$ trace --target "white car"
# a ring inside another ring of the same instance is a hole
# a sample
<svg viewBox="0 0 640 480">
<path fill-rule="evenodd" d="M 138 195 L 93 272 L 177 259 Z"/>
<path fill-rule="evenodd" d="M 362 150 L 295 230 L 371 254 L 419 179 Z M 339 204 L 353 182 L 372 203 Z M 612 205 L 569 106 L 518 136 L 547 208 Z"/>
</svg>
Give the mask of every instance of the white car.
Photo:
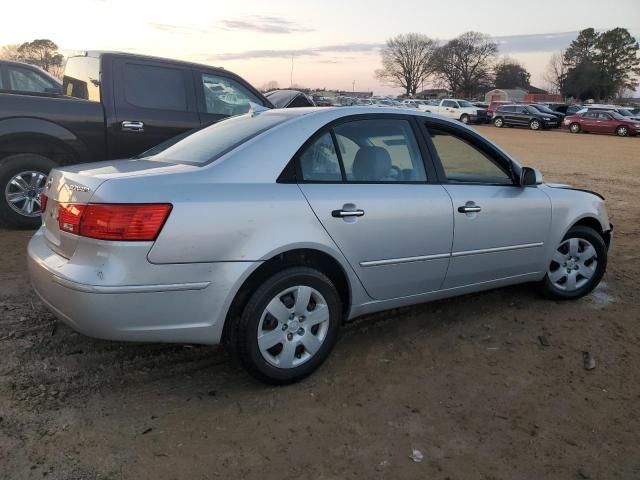
<svg viewBox="0 0 640 480">
<path fill-rule="evenodd" d="M 467 124 L 477 122 L 483 123 L 486 118 L 486 110 L 475 106 L 467 100 L 457 99 L 444 99 L 436 106 L 429 106 L 424 110 L 426 111 L 439 114 L 449 118 L 455 119 Z"/>
</svg>

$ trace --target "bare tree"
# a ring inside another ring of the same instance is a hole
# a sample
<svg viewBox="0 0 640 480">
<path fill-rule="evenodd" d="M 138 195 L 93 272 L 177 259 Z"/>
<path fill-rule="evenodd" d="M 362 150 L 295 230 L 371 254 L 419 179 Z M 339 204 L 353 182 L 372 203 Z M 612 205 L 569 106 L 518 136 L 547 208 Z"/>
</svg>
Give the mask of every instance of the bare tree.
<svg viewBox="0 0 640 480">
<path fill-rule="evenodd" d="M 11 44 L 0 47 L 0 60 L 19 60 L 20 56 L 18 51 L 19 47 L 19 44 Z"/>
<path fill-rule="evenodd" d="M 483 90 L 490 88 L 493 80 L 492 73 L 496 56 L 498 52 L 498 44 L 490 40 L 490 36 L 477 32 L 467 32 L 438 48 L 434 57 L 436 74 L 454 94 L 466 97 L 471 97 Z"/>
<path fill-rule="evenodd" d="M 279 87 L 279 83 L 275 80 L 271 80 L 266 82 L 259 88 L 263 92 L 267 92 L 278 89 Z"/>
<path fill-rule="evenodd" d="M 382 60 L 382 68 L 375 71 L 376 77 L 386 85 L 403 88 L 408 97 L 415 96 L 418 87 L 433 74 L 433 56 L 437 46 L 436 42 L 427 36 L 419 33 L 408 33 L 399 35 L 388 40 L 381 52 Z"/>
<path fill-rule="evenodd" d="M 564 85 L 568 70 L 568 66 L 565 61 L 565 51 L 563 50 L 553 54 L 550 59 L 544 76 L 544 80 L 547 82 L 550 92 L 560 94 L 564 91 Z"/>
<path fill-rule="evenodd" d="M 17 50 L 21 61 L 37 66 L 48 71 L 54 72 L 62 66 L 64 60 L 64 56 L 58 52 L 58 46 L 52 41 L 48 39 L 37 39 L 31 42 L 26 42 L 20 45 Z"/>
</svg>

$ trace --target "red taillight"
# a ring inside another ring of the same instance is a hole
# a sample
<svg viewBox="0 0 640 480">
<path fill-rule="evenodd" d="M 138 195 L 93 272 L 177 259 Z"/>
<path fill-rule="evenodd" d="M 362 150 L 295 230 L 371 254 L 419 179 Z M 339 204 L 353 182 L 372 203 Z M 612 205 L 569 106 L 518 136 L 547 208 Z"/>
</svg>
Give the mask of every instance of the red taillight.
<svg viewBox="0 0 640 480">
<path fill-rule="evenodd" d="M 155 240 L 166 220 L 172 208 L 171 204 L 96 204 L 80 205 L 60 204 L 59 224 L 61 229 L 65 231 L 87 237 L 106 240 L 133 241 L 150 241 Z M 78 213 L 77 229 L 73 227 L 75 218 L 74 213 Z"/>
<path fill-rule="evenodd" d="M 48 198 L 45 193 L 41 193 L 40 196 L 40 200 L 41 214 L 44 214 L 45 212 Z"/>
<path fill-rule="evenodd" d="M 66 232 L 76 234 L 80 234 L 80 224 L 83 213 L 87 206 L 80 204 L 70 204 L 60 203 L 58 209 L 58 224 L 60 229 Z"/>
</svg>

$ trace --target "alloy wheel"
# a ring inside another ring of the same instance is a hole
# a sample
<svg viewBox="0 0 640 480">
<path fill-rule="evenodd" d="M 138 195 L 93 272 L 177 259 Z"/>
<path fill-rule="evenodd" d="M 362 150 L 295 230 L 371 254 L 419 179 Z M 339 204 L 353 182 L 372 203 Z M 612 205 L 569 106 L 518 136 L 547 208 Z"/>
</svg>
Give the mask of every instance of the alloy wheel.
<svg viewBox="0 0 640 480">
<path fill-rule="evenodd" d="M 321 347 L 329 331 L 330 313 L 326 300 L 317 290 L 309 286 L 299 285 L 287 289 L 277 294 L 267 305 L 259 321 L 257 332 L 258 347 L 261 354 L 268 363 L 276 367 L 285 369 L 297 367 L 311 359 Z"/>
<path fill-rule="evenodd" d="M 561 243 L 554 254 L 547 274 L 550 281 L 557 289 L 567 292 L 572 292 L 584 287 L 589 283 L 596 272 L 598 261 L 596 249 L 590 242 L 583 238 L 577 238 L 573 237 L 566 240 Z"/>
<path fill-rule="evenodd" d="M 628 131 L 627 127 L 623 126 L 619 127 L 617 130 L 618 137 L 619 136 L 623 137 L 628 135 Z"/>
<path fill-rule="evenodd" d="M 45 187 L 47 176 L 45 173 L 36 171 L 24 171 L 13 176 L 7 184 L 5 190 L 5 198 L 10 208 L 19 214 L 28 217 L 36 217 L 40 215 L 41 211 L 41 202 L 40 197 Z"/>
<path fill-rule="evenodd" d="M 570 129 L 571 132 L 574 133 L 579 133 L 580 129 L 580 126 L 578 124 L 574 123 L 575 124 L 571 124 Z"/>
<path fill-rule="evenodd" d="M 499 118 L 494 121 L 494 125 L 497 127 L 502 127 L 503 125 L 503 120 Z"/>
<path fill-rule="evenodd" d="M 530 128 L 533 130 L 538 130 L 540 127 L 540 122 L 537 120 L 533 120 L 530 125 Z"/>
</svg>

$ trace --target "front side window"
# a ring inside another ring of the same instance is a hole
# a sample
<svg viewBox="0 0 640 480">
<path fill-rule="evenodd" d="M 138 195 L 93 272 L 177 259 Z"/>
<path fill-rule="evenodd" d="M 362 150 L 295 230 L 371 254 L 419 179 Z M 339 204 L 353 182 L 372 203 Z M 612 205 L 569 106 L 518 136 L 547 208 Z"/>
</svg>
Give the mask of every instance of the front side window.
<svg viewBox="0 0 640 480">
<path fill-rule="evenodd" d="M 456 102 L 452 101 L 443 101 L 443 106 L 448 107 L 455 108 L 458 106 Z"/>
<path fill-rule="evenodd" d="M 327 132 L 320 136 L 308 146 L 300 156 L 300 165 L 303 181 L 321 182 L 323 181 L 332 182 L 340 182 L 342 179 L 338 158 L 330 132 Z"/>
<path fill-rule="evenodd" d="M 127 63 L 124 69 L 124 78 L 125 98 L 129 104 L 143 108 L 178 111 L 187 111 L 187 105 L 184 75 L 183 70 L 179 69 L 141 64 Z"/>
<path fill-rule="evenodd" d="M 392 119 L 353 120 L 339 125 L 334 128 L 347 181 L 356 182 L 423 182 L 427 180 L 424 164 L 411 125 L 408 120 Z"/>
<path fill-rule="evenodd" d="M 598 113 L 597 115 L 599 120 L 611 120 L 611 118 L 608 114 L 604 113 Z"/>
<path fill-rule="evenodd" d="M 9 67 L 9 76 L 13 91 L 14 90 L 29 92 L 36 92 L 43 93 L 56 88 L 55 84 L 49 80 L 33 71 L 24 68 L 16 67 Z"/>
<path fill-rule="evenodd" d="M 429 132 L 448 181 L 454 183 L 509 184 L 513 183 L 509 172 L 495 160 L 464 139 L 448 132 L 431 128 Z"/>
<path fill-rule="evenodd" d="M 202 86 L 204 93 L 206 113 L 219 114 L 230 116 L 246 113 L 249 109 L 249 101 L 263 106 L 263 100 L 260 99 L 248 89 L 233 79 L 206 73 L 201 75 Z"/>
</svg>

